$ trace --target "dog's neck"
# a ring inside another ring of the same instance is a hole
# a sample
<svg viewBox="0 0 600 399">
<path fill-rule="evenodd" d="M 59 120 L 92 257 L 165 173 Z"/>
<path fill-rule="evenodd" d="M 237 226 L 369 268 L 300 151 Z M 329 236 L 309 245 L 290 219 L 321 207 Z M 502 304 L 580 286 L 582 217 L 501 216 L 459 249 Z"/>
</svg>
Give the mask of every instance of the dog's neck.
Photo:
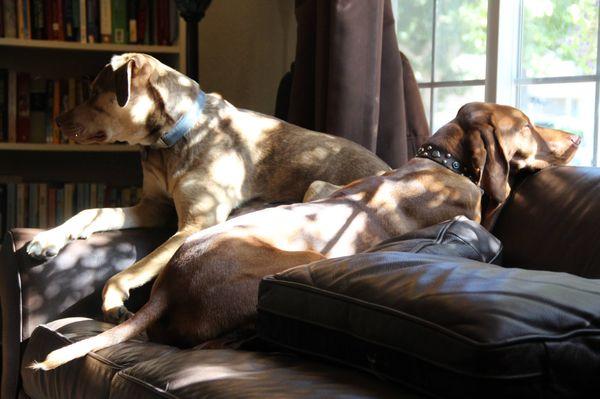
<svg viewBox="0 0 600 399">
<path fill-rule="evenodd" d="M 417 151 L 417 157 L 429 159 L 460 175 L 470 179 L 473 183 L 478 184 L 478 178 L 457 155 L 452 153 L 438 145 L 431 143 L 425 143 Z"/>
<path fill-rule="evenodd" d="M 154 148 L 170 148 L 186 137 L 189 132 L 195 128 L 203 118 L 203 113 L 206 102 L 206 95 L 201 89 L 199 92 L 195 100 L 190 107 L 175 123 L 168 131 L 162 132 L 158 139 L 151 147 Z"/>
</svg>

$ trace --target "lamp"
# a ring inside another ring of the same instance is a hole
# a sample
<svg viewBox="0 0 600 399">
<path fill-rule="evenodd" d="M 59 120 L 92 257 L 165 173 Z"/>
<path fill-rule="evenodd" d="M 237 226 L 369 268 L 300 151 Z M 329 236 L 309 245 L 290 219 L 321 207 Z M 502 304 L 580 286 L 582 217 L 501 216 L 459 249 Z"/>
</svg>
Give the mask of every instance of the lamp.
<svg viewBox="0 0 600 399">
<path fill-rule="evenodd" d="M 181 16 L 186 22 L 186 67 L 187 75 L 193 80 L 198 81 L 198 24 L 204 16 L 206 10 L 213 0 L 175 0 L 176 6 Z"/>
</svg>

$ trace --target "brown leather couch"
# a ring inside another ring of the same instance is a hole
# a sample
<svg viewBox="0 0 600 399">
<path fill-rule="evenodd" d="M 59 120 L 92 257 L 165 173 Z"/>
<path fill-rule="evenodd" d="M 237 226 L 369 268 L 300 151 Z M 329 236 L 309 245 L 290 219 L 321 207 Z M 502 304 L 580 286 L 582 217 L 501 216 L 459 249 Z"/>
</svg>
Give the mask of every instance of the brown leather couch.
<svg viewBox="0 0 600 399">
<path fill-rule="evenodd" d="M 49 373 L 33 372 L 21 367 L 68 342 L 82 339 L 112 327 L 99 321 L 100 293 L 105 279 L 148 253 L 170 234 L 165 230 L 134 230 L 97 234 L 85 241 L 73 242 L 51 261 L 40 264 L 27 257 L 23 250 L 25 243 L 38 231 L 29 229 L 14 229 L 5 238 L 0 259 L 0 288 L 2 311 L 2 398 L 66 398 L 99 397 L 124 398 L 149 397 L 189 398 L 194 397 L 397 397 L 416 397 L 409 389 L 383 380 L 372 374 L 283 351 L 256 340 L 247 341 L 237 348 L 183 350 L 149 342 L 142 337 L 89 355 Z M 548 169 L 526 179 L 515 191 L 502 211 L 493 233 L 504 243 L 503 265 L 524 268 L 567 272 L 587 278 L 599 278 L 600 240 L 600 169 L 562 167 Z M 132 309 L 139 307 L 148 293 L 148 286 L 133 293 L 128 306 Z"/>
</svg>

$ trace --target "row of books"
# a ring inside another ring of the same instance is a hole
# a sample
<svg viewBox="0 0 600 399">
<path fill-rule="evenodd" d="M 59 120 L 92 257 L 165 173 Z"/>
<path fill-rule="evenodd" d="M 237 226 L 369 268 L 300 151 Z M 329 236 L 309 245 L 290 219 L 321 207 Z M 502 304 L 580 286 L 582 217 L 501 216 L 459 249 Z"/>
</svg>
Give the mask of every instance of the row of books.
<svg viewBox="0 0 600 399">
<path fill-rule="evenodd" d="M 169 45 L 175 43 L 178 32 L 178 16 L 174 0 L 0 0 L 0 37 L 10 37 L 24 39 L 35 39 L 69 41 L 76 41 L 84 43 L 150 44 Z"/>
<path fill-rule="evenodd" d="M 38 76 L 0 69 L 0 141 L 9 142 L 26 142 L 59 144 L 66 142 L 54 120 L 61 113 L 84 101 L 88 94 L 89 88 L 88 80 L 72 78 L 60 80 L 56 79 L 48 79 Z"/>
<path fill-rule="evenodd" d="M 118 188 L 99 183 L 70 183 L 58 184 L 36 183 L 9 183 L 0 185 L 0 230 L 2 237 L 9 228 L 18 227 L 50 228 L 60 224 L 81 210 L 93 208 L 131 206 L 137 203 L 141 196 L 141 188 L 137 187 Z"/>
</svg>

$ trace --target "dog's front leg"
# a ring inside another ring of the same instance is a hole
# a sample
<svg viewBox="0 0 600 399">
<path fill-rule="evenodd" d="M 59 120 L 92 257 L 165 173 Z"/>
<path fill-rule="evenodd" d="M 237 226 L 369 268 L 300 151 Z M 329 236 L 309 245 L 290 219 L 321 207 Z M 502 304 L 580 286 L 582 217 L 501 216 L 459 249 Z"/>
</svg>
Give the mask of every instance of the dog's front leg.
<svg viewBox="0 0 600 399">
<path fill-rule="evenodd" d="M 153 227 L 166 225 L 170 218 L 175 219 L 175 215 L 170 205 L 161 201 L 149 199 L 143 199 L 140 203 L 132 207 L 118 208 L 103 208 L 83 210 L 62 224 L 52 229 L 37 234 L 28 245 L 27 250 L 29 255 L 39 258 L 47 258 L 55 256 L 69 241 L 81 238 L 86 238 L 95 232 L 142 227 Z"/>
<path fill-rule="evenodd" d="M 142 285 L 156 277 L 183 243 L 188 236 L 193 233 L 197 229 L 189 229 L 179 231 L 145 257 L 124 270 L 111 277 L 104 286 L 102 310 L 107 321 L 120 322 L 130 317 L 131 313 L 125 307 L 124 302 L 129 296 L 130 290 Z"/>
</svg>

